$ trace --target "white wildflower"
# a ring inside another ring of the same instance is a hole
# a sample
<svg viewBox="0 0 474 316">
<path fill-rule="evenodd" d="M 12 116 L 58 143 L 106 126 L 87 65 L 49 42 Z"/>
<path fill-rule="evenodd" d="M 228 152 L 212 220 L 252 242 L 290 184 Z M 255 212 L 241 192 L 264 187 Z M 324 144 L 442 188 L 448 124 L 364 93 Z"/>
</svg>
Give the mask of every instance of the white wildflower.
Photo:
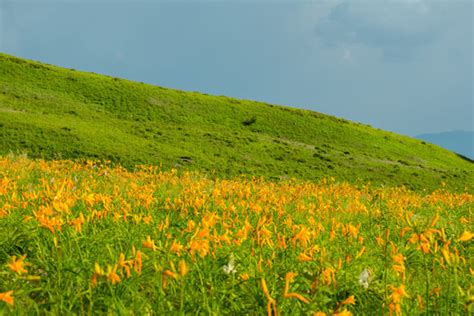
<svg viewBox="0 0 474 316">
<path fill-rule="evenodd" d="M 365 268 L 361 273 L 359 276 L 359 284 L 363 286 L 363 287 L 367 289 L 369 286 L 370 281 L 371 283 L 372 277 L 372 270 L 369 268 Z"/>
<path fill-rule="evenodd" d="M 223 268 L 224 272 L 227 274 L 235 274 L 237 271 L 235 267 L 235 261 L 233 257 L 231 257 L 228 263 L 229 264 L 224 265 Z"/>
</svg>

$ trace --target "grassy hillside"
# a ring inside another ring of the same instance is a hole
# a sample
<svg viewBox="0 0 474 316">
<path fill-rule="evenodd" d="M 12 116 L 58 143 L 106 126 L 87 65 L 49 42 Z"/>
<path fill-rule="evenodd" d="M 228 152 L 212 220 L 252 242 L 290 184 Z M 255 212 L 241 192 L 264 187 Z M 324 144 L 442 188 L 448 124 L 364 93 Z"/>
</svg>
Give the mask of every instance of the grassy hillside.
<svg viewBox="0 0 474 316">
<path fill-rule="evenodd" d="M 65 69 L 0 54 L 0 154 L 26 152 L 30 157 L 55 158 L 84 158 L 105 159 L 120 163 L 126 167 L 132 167 L 137 164 L 156 164 L 168 168 L 198 170 L 224 177 L 244 174 L 278 179 L 292 177 L 311 180 L 329 177 L 352 182 L 392 185 L 404 185 L 413 189 L 435 189 L 443 180 L 450 189 L 463 190 L 474 181 L 474 167 L 472 163 L 446 150 L 428 143 L 314 112 L 256 102 L 175 90 L 94 74 Z"/>
</svg>

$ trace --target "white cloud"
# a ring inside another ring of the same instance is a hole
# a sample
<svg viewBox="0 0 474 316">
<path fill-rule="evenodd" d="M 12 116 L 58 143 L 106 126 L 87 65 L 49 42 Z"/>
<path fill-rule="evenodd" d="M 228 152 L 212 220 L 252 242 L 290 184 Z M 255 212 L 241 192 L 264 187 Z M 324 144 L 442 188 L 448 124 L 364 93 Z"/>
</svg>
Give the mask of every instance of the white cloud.
<svg viewBox="0 0 474 316">
<path fill-rule="evenodd" d="M 352 62 L 353 60 L 352 55 L 352 51 L 349 49 L 345 49 L 343 54 L 342 56 L 342 60 L 348 62 Z"/>
</svg>

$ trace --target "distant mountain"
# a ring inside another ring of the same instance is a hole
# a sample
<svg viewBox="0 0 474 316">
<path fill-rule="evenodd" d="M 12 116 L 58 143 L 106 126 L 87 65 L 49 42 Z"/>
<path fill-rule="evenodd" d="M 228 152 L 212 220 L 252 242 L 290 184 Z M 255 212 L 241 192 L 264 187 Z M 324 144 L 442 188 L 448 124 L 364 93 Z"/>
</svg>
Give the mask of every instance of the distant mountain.
<svg viewBox="0 0 474 316">
<path fill-rule="evenodd" d="M 451 131 L 447 132 L 425 134 L 422 134 L 414 137 L 416 138 L 430 142 L 457 153 L 474 160 L 474 131 Z"/>
</svg>

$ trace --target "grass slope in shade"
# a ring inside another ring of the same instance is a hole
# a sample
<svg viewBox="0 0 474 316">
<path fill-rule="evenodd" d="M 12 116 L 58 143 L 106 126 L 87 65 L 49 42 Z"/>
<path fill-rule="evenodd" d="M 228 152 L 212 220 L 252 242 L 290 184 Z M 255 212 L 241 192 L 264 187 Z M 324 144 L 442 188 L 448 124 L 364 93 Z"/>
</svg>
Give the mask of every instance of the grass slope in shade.
<svg viewBox="0 0 474 316">
<path fill-rule="evenodd" d="M 451 152 L 425 142 L 314 112 L 256 102 L 175 90 L 94 74 L 65 69 L 0 54 L 0 154 L 27 152 L 29 157 L 56 158 L 89 158 L 110 160 L 131 168 L 138 164 L 152 164 L 206 172 L 222 177 L 231 177 L 242 173 L 253 176 L 262 176 L 268 179 L 295 178 L 314 180 L 327 177 L 358 183 L 369 182 L 393 186 L 404 185 L 413 189 L 433 189 L 445 181 L 451 190 L 472 190 L 470 183 L 474 183 L 474 165 Z"/>
<path fill-rule="evenodd" d="M 266 315 L 347 315 L 444 315 L 474 315 L 472 207 L 474 196 L 467 193 L 455 194 L 442 189 L 428 194 L 397 188 L 357 188 L 346 183 L 287 181 L 273 182 L 253 179 L 213 180 L 195 173 L 159 172 L 157 167 L 145 167 L 133 173 L 120 168 L 67 161 L 40 161 L 0 157 L 0 315 L 88 315 L 97 314 L 118 315 L 141 314 L 164 315 Z"/>
</svg>

